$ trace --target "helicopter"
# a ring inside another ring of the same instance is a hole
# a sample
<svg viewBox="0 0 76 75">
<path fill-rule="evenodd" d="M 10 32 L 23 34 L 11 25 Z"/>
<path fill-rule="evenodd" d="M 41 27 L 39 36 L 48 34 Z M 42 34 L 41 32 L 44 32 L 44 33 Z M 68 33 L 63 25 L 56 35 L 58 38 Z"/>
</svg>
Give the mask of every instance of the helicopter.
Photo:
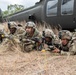
<svg viewBox="0 0 76 75">
<path fill-rule="evenodd" d="M 76 0 L 41 0 L 38 2 L 36 2 L 34 6 L 28 8 L 21 11 L 15 13 L 11 15 L 6 16 L 5 18 L 6 18 L 10 21 L 21 21 L 26 20 L 27 21 L 31 20 L 35 22 L 37 21 L 38 22 L 45 22 L 51 25 L 56 26 L 60 25 L 62 28 L 63 29 L 74 30 L 76 27 Z"/>
<path fill-rule="evenodd" d="M 3 19 L 2 10 L 0 8 L 0 23 L 4 22 L 3 21 Z"/>
</svg>

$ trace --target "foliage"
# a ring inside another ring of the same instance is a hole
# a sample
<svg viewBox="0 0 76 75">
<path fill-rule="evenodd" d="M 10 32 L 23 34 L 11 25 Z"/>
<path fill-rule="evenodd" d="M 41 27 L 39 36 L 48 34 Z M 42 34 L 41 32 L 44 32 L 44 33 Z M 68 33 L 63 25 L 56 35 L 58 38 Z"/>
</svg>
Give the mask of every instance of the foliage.
<svg viewBox="0 0 76 75">
<path fill-rule="evenodd" d="M 3 11 L 3 15 L 6 16 L 10 14 L 11 14 L 15 13 L 24 9 L 24 6 L 22 5 L 15 4 L 13 5 L 11 4 L 7 6 L 7 10 Z"/>
</svg>

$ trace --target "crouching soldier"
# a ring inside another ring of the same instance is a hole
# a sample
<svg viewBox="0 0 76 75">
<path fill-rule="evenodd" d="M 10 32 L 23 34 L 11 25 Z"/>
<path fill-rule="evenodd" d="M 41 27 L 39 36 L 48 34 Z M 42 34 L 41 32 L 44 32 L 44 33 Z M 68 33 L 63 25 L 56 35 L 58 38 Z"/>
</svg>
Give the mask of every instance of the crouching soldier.
<svg viewBox="0 0 76 75">
<path fill-rule="evenodd" d="M 54 53 L 59 53 L 60 51 L 56 46 L 55 41 L 54 43 L 55 37 L 55 35 L 53 31 L 49 29 L 46 29 L 43 33 L 43 49 L 50 51 Z"/>
<path fill-rule="evenodd" d="M 36 28 L 36 26 L 34 22 L 30 21 L 26 23 L 25 26 L 25 32 L 20 36 L 20 40 L 22 44 L 23 51 L 29 52 L 35 49 L 37 50 L 41 50 L 42 46 L 41 47 L 42 43 L 41 45 L 42 41 L 41 38 L 41 34 Z"/>
<path fill-rule="evenodd" d="M 71 45 L 72 35 L 70 31 L 66 30 L 63 30 L 59 32 L 60 40 L 61 38 L 61 45 L 59 49 L 60 49 L 60 53 L 64 55 L 70 54 L 71 50 L 70 52 Z"/>
</svg>

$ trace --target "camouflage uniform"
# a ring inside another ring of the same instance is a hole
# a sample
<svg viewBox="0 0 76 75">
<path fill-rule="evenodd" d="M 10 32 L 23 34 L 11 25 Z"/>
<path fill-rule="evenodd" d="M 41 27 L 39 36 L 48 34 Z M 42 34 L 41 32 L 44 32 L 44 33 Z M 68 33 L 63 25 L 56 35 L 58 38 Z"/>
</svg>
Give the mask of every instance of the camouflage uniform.
<svg viewBox="0 0 76 75">
<path fill-rule="evenodd" d="M 13 35 L 10 30 L 10 33 L 8 35 L 9 39 L 13 39 L 18 42 L 19 42 L 19 35 L 21 35 L 24 31 L 24 29 L 23 28 L 18 26 L 15 22 L 9 22 L 8 25 L 9 31 L 11 27 L 12 28 L 16 28 L 16 30 Z"/>
<path fill-rule="evenodd" d="M 4 42 L 3 43 L 4 45 L 10 42 L 12 42 L 12 44 L 19 43 L 20 43 L 19 38 L 19 36 L 17 32 L 17 24 L 14 22 L 9 22 L 8 24 L 8 28 L 10 32 L 6 35 L 6 38 Z M 16 29 L 14 33 L 12 34 L 10 30 L 11 28 L 15 28 Z"/>
<path fill-rule="evenodd" d="M 7 35 L 5 31 L 3 26 L 1 24 L 0 26 L 0 43 L 1 43 L 5 40 L 4 37 L 5 39 Z"/>
<path fill-rule="evenodd" d="M 56 36 L 52 30 L 48 29 L 45 30 L 44 41 L 44 49 L 47 50 L 51 51 L 52 52 L 57 48 L 56 45 L 58 45 L 59 41 L 58 43 L 59 40 L 57 36 Z M 49 39 L 49 41 L 45 40 L 48 39 Z M 59 50 L 55 50 L 57 51 Z M 57 53 L 58 52 L 56 52 L 56 53 Z"/>
<path fill-rule="evenodd" d="M 23 27 L 22 26 L 18 26 L 15 22 L 9 22 L 8 25 L 9 30 L 11 28 L 16 28 L 15 36 L 17 34 L 21 34 L 25 31 Z"/>
<path fill-rule="evenodd" d="M 10 22 L 9 21 L 8 26 L 10 32 L 6 35 L 6 39 L 3 41 L 2 45 L 4 45 L 5 49 L 8 50 L 12 51 L 16 49 L 15 48 L 19 47 L 20 42 L 19 39 L 19 34 L 17 32 L 17 24 L 14 22 Z M 12 29 L 15 28 L 15 31 L 12 33 L 10 29 Z"/>
<path fill-rule="evenodd" d="M 69 50 L 71 55 L 76 55 L 76 32 L 72 37 L 72 39 L 71 46 Z"/>
<path fill-rule="evenodd" d="M 4 36 L 4 31 L 1 27 L 0 29 L 0 43 L 2 43 Z"/>
<path fill-rule="evenodd" d="M 26 31 L 25 30 L 22 26 L 17 26 L 17 31 L 16 31 L 18 35 L 21 34 L 22 34 Z"/>
<path fill-rule="evenodd" d="M 36 26 L 34 22 L 29 21 L 29 23 L 28 21 L 25 25 L 25 32 L 21 35 L 20 36 L 21 44 L 22 42 L 23 51 L 25 51 L 29 52 L 33 50 L 34 49 L 35 49 L 39 50 L 40 46 L 40 44 L 38 47 L 38 43 L 41 42 L 41 34 L 36 28 Z M 26 28 L 29 27 L 31 27 L 34 31 L 33 35 L 31 37 L 30 34 L 26 32 Z"/>
<path fill-rule="evenodd" d="M 62 42 L 61 40 L 61 45 L 59 49 L 61 50 L 61 54 L 65 55 L 68 54 L 72 54 L 72 49 L 74 45 L 73 43 L 72 45 L 72 33 L 70 31 L 66 30 L 64 30 L 60 31 L 60 32 L 59 36 L 60 34 L 60 39 L 63 40 L 65 39 L 69 42 L 65 45 L 63 45 Z"/>
</svg>

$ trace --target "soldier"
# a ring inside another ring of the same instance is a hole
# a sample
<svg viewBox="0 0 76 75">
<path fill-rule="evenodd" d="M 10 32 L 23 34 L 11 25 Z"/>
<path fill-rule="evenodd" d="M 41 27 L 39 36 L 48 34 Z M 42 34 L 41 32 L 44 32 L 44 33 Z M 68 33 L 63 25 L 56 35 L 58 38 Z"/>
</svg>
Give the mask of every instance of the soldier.
<svg viewBox="0 0 76 75">
<path fill-rule="evenodd" d="M 8 28 L 10 32 L 9 34 L 10 34 L 14 35 L 16 32 L 17 28 L 17 24 L 14 22 L 9 22 L 8 24 Z"/>
<path fill-rule="evenodd" d="M 59 49 L 60 49 L 61 54 L 68 54 L 70 50 L 71 45 L 72 35 L 70 31 L 66 30 L 63 30 L 59 32 L 59 34 L 61 41 L 61 45 Z"/>
<path fill-rule="evenodd" d="M 44 46 L 43 47 L 45 50 L 48 50 L 54 53 L 59 53 L 60 50 L 56 46 L 57 44 L 56 41 L 57 39 L 55 38 L 55 35 L 54 32 L 51 30 L 50 29 L 47 29 L 44 31 L 44 34 L 43 34 L 44 38 L 43 38 L 43 41 L 44 41 Z M 55 40 L 56 39 L 56 40 Z"/>
<path fill-rule="evenodd" d="M 5 37 L 6 39 L 6 35 L 7 35 L 5 31 L 3 26 L 1 24 L 0 27 L 0 43 L 2 43 L 4 39 Z"/>
<path fill-rule="evenodd" d="M 23 51 L 31 52 L 30 51 L 34 49 L 41 50 L 41 41 L 42 43 L 41 38 L 41 34 L 36 28 L 36 26 L 34 22 L 30 21 L 26 23 L 25 26 L 25 31 L 20 37 L 20 38 L 21 43 L 22 41 Z"/>
<path fill-rule="evenodd" d="M 9 40 L 17 43 L 20 43 L 19 38 L 18 30 L 18 26 L 17 26 L 16 22 L 15 22 L 11 21 L 13 22 L 8 22 L 8 23 L 9 35 L 8 33 L 7 38 L 5 42 L 6 44 Z"/>
<path fill-rule="evenodd" d="M 24 29 L 16 24 L 16 22 L 12 22 L 14 21 L 8 23 L 8 28 L 10 32 L 9 35 L 11 39 L 13 36 L 14 36 L 18 38 L 20 37 L 18 36 L 24 32 Z"/>
<path fill-rule="evenodd" d="M 71 55 L 76 55 L 76 36 L 72 36 L 72 41 L 71 46 L 69 50 Z"/>
<path fill-rule="evenodd" d="M 6 38 L 4 42 L 1 44 L 4 45 L 6 48 L 6 50 L 10 50 L 11 51 L 15 50 L 15 48 L 19 47 L 19 42 L 20 44 L 19 37 L 19 36 L 17 32 L 17 24 L 14 22 L 9 22 L 8 25 L 9 32 L 6 36 Z"/>
<path fill-rule="evenodd" d="M 4 31 L 1 27 L 0 29 L 0 42 L 1 44 L 3 40 L 5 33 L 4 35 Z"/>
</svg>

